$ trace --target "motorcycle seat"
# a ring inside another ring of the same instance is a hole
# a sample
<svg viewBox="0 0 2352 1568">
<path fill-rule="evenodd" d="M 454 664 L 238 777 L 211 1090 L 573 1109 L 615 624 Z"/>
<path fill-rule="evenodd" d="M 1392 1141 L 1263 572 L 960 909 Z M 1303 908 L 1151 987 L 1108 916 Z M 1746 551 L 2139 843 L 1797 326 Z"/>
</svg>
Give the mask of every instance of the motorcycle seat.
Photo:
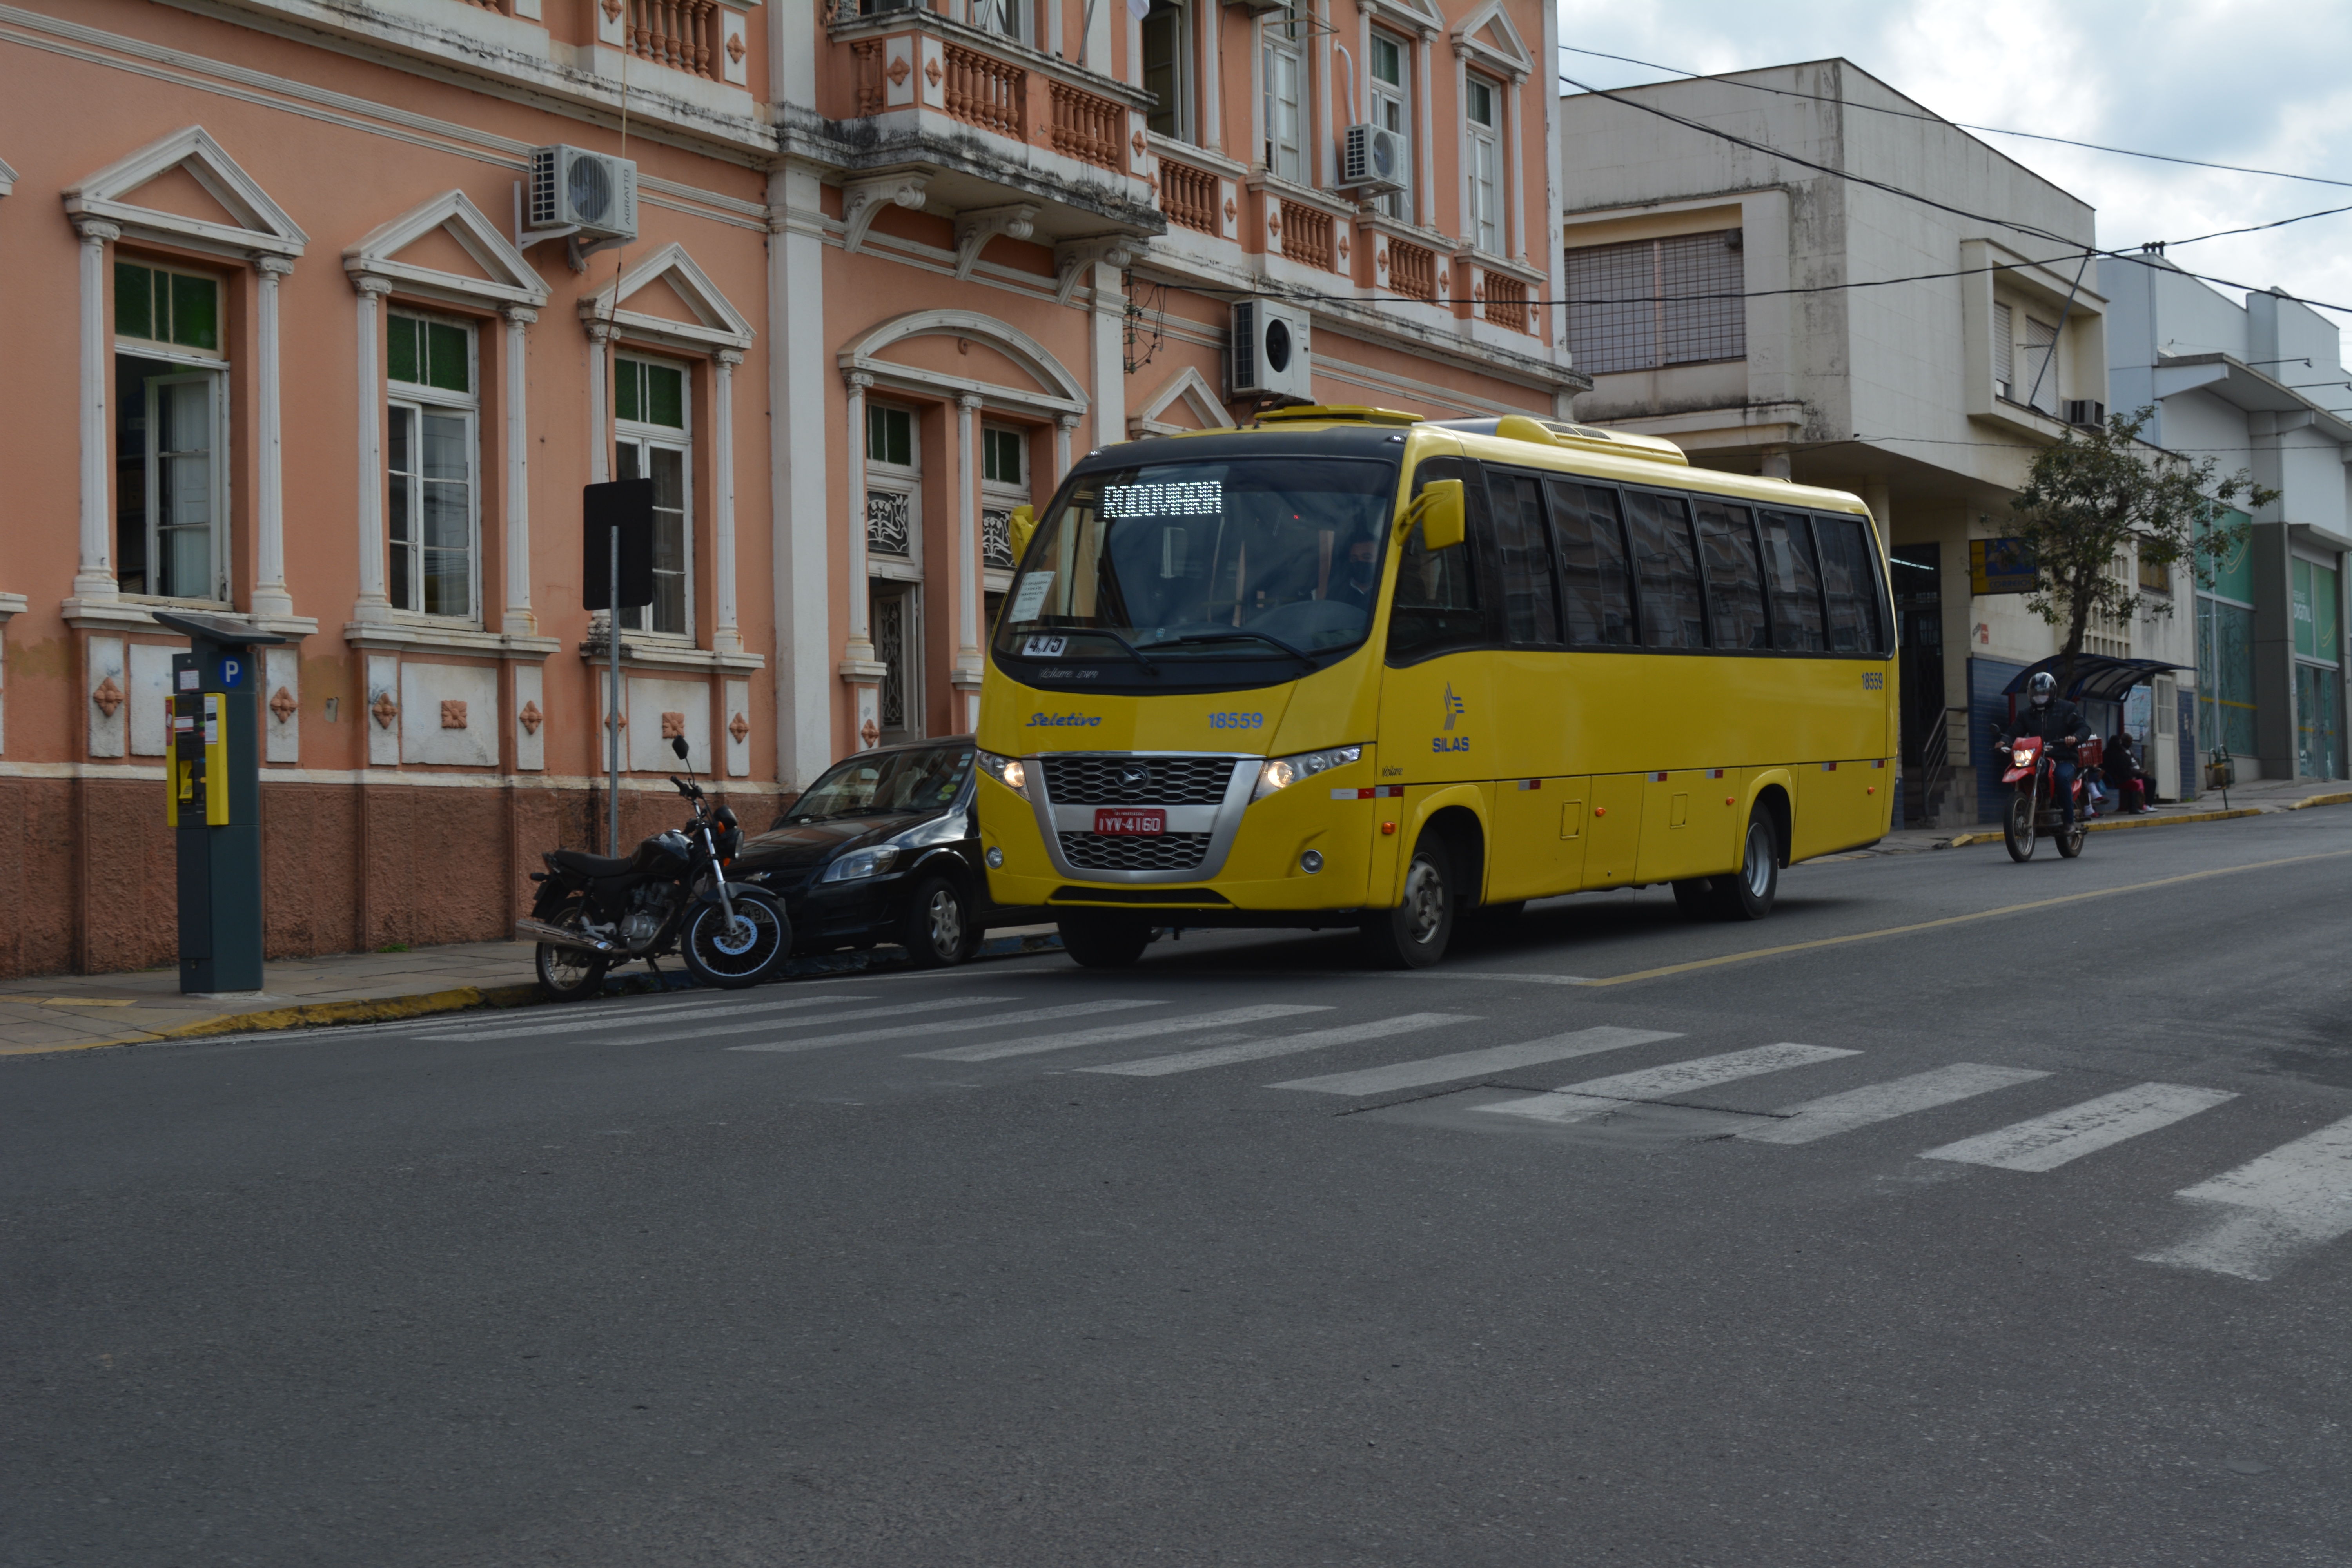
<svg viewBox="0 0 2352 1568">
<path fill-rule="evenodd" d="M 625 875 L 631 869 L 632 862 L 629 858 L 608 858 L 570 849 L 558 849 L 549 853 L 545 857 L 552 868 L 593 879 L 606 879 Z"/>
</svg>

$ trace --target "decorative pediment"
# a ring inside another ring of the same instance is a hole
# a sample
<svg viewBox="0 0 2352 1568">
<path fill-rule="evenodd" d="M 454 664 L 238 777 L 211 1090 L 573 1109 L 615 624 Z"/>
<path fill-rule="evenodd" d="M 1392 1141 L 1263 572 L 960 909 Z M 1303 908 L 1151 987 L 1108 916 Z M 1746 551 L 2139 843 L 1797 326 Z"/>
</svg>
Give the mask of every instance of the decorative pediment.
<svg viewBox="0 0 2352 1568">
<path fill-rule="evenodd" d="M 977 311 L 959 309 L 939 309 L 905 313 L 868 331 L 836 355 L 844 375 L 864 374 L 877 384 L 932 395 L 978 395 L 990 405 L 1048 415 L 1082 414 L 1090 403 L 1082 383 L 1040 342 L 1014 327 Z M 1034 389 L 941 372 L 881 358 L 892 346 L 923 335 L 969 339 L 1001 354 L 1034 381 Z"/>
<path fill-rule="evenodd" d="M 1233 428 L 1233 423 L 1212 386 L 1197 368 L 1187 366 L 1172 376 L 1129 418 L 1129 434 L 1132 438 L 1171 435 L 1196 429 Z M 1183 424 L 1160 417 L 1181 406 L 1193 415 L 1193 424 Z"/>
<path fill-rule="evenodd" d="M 258 253 L 290 258 L 301 255 L 310 237 L 201 126 L 191 126 L 154 142 L 79 181 L 62 192 L 67 212 L 76 218 L 100 220 L 116 226 L 125 237 L 149 239 L 243 258 Z M 183 171 L 219 206 L 227 222 L 172 213 L 129 200 L 139 189 L 175 170 Z"/>
<path fill-rule="evenodd" d="M 1370 14 L 1375 21 L 1388 24 L 1427 38 L 1433 37 L 1444 27 L 1444 18 L 1430 0 L 1364 0 L 1361 9 Z"/>
<path fill-rule="evenodd" d="M 579 309 L 583 321 L 611 321 L 621 335 L 694 352 L 747 351 L 756 334 L 749 320 L 730 302 L 680 244 L 673 242 L 646 258 L 598 294 L 581 300 Z M 690 321 L 627 308 L 628 300 L 658 281 L 694 317 Z"/>
<path fill-rule="evenodd" d="M 535 309 L 545 304 L 550 289 L 517 248 L 462 191 L 452 189 L 376 227 L 343 252 L 343 268 L 352 278 L 373 277 L 388 279 L 401 291 L 457 303 L 517 305 Z M 436 234 L 453 241 L 478 270 L 478 274 L 461 273 L 400 256 Z"/>
<path fill-rule="evenodd" d="M 1503 0 L 1488 0 L 1454 26 L 1452 35 L 1456 53 L 1476 60 L 1517 81 L 1524 81 L 1534 70 L 1534 58 L 1504 7 Z"/>
</svg>

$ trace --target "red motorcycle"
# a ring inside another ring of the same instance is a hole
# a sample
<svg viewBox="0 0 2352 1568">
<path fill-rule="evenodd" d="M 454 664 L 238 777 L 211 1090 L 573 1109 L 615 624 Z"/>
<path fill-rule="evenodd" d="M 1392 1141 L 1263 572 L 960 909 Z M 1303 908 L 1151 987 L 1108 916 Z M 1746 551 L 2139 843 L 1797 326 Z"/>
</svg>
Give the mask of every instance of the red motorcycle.
<svg viewBox="0 0 2352 1568">
<path fill-rule="evenodd" d="M 2073 798 L 2073 821 L 2067 824 L 2059 806 L 2055 753 L 2051 742 L 2042 737 L 2024 736 L 1995 742 L 2011 760 L 2002 780 L 2014 790 L 2004 816 L 2004 843 L 2013 861 L 2031 860 L 2039 837 L 2052 837 L 2063 858 L 2079 857 L 2084 846 L 2091 806 L 2084 773 L 2100 763 L 2099 742 L 2095 739 L 2078 744 L 2075 773 L 2069 785 Z"/>
</svg>

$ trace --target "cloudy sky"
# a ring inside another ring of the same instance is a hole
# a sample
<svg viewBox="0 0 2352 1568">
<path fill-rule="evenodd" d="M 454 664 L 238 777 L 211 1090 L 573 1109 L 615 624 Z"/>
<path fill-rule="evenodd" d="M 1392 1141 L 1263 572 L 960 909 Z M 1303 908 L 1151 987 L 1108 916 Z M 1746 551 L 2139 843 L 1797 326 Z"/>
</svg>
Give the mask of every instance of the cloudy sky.
<svg viewBox="0 0 2352 1568">
<path fill-rule="evenodd" d="M 2152 5 L 2083 0 L 2063 6 L 2008 0 L 1807 0 L 1791 6 L 1711 0 L 1559 0 L 1562 45 L 1628 56 L 1703 74 L 1843 55 L 1936 112 L 1967 123 L 2042 132 L 2154 153 L 2352 182 L 2352 5 L 2279 8 L 2221 0 Z M 2095 206 L 2103 247 L 2182 237 L 2352 204 L 2352 187 L 2205 170 L 1988 134 L 1983 140 Z M 2278 230 L 2174 248 L 2170 258 L 2193 270 L 2352 306 L 2352 211 Z M 1663 73 L 1564 51 L 1561 70 L 1602 89 L 1661 79 Z M 2352 310 L 2333 318 L 2352 328 Z"/>
</svg>

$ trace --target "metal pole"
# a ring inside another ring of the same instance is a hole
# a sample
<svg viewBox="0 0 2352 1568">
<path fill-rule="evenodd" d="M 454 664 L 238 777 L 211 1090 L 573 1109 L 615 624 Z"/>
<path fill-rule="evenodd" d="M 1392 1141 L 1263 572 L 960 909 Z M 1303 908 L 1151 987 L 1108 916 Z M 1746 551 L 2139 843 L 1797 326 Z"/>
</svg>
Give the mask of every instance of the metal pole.
<svg viewBox="0 0 2352 1568">
<path fill-rule="evenodd" d="M 618 858 L 620 838 L 617 813 L 620 764 L 620 645 L 618 621 L 618 574 L 620 557 L 619 527 L 615 524 L 608 529 L 610 547 L 608 579 L 608 630 L 610 668 L 608 701 L 608 857 Z"/>
</svg>

